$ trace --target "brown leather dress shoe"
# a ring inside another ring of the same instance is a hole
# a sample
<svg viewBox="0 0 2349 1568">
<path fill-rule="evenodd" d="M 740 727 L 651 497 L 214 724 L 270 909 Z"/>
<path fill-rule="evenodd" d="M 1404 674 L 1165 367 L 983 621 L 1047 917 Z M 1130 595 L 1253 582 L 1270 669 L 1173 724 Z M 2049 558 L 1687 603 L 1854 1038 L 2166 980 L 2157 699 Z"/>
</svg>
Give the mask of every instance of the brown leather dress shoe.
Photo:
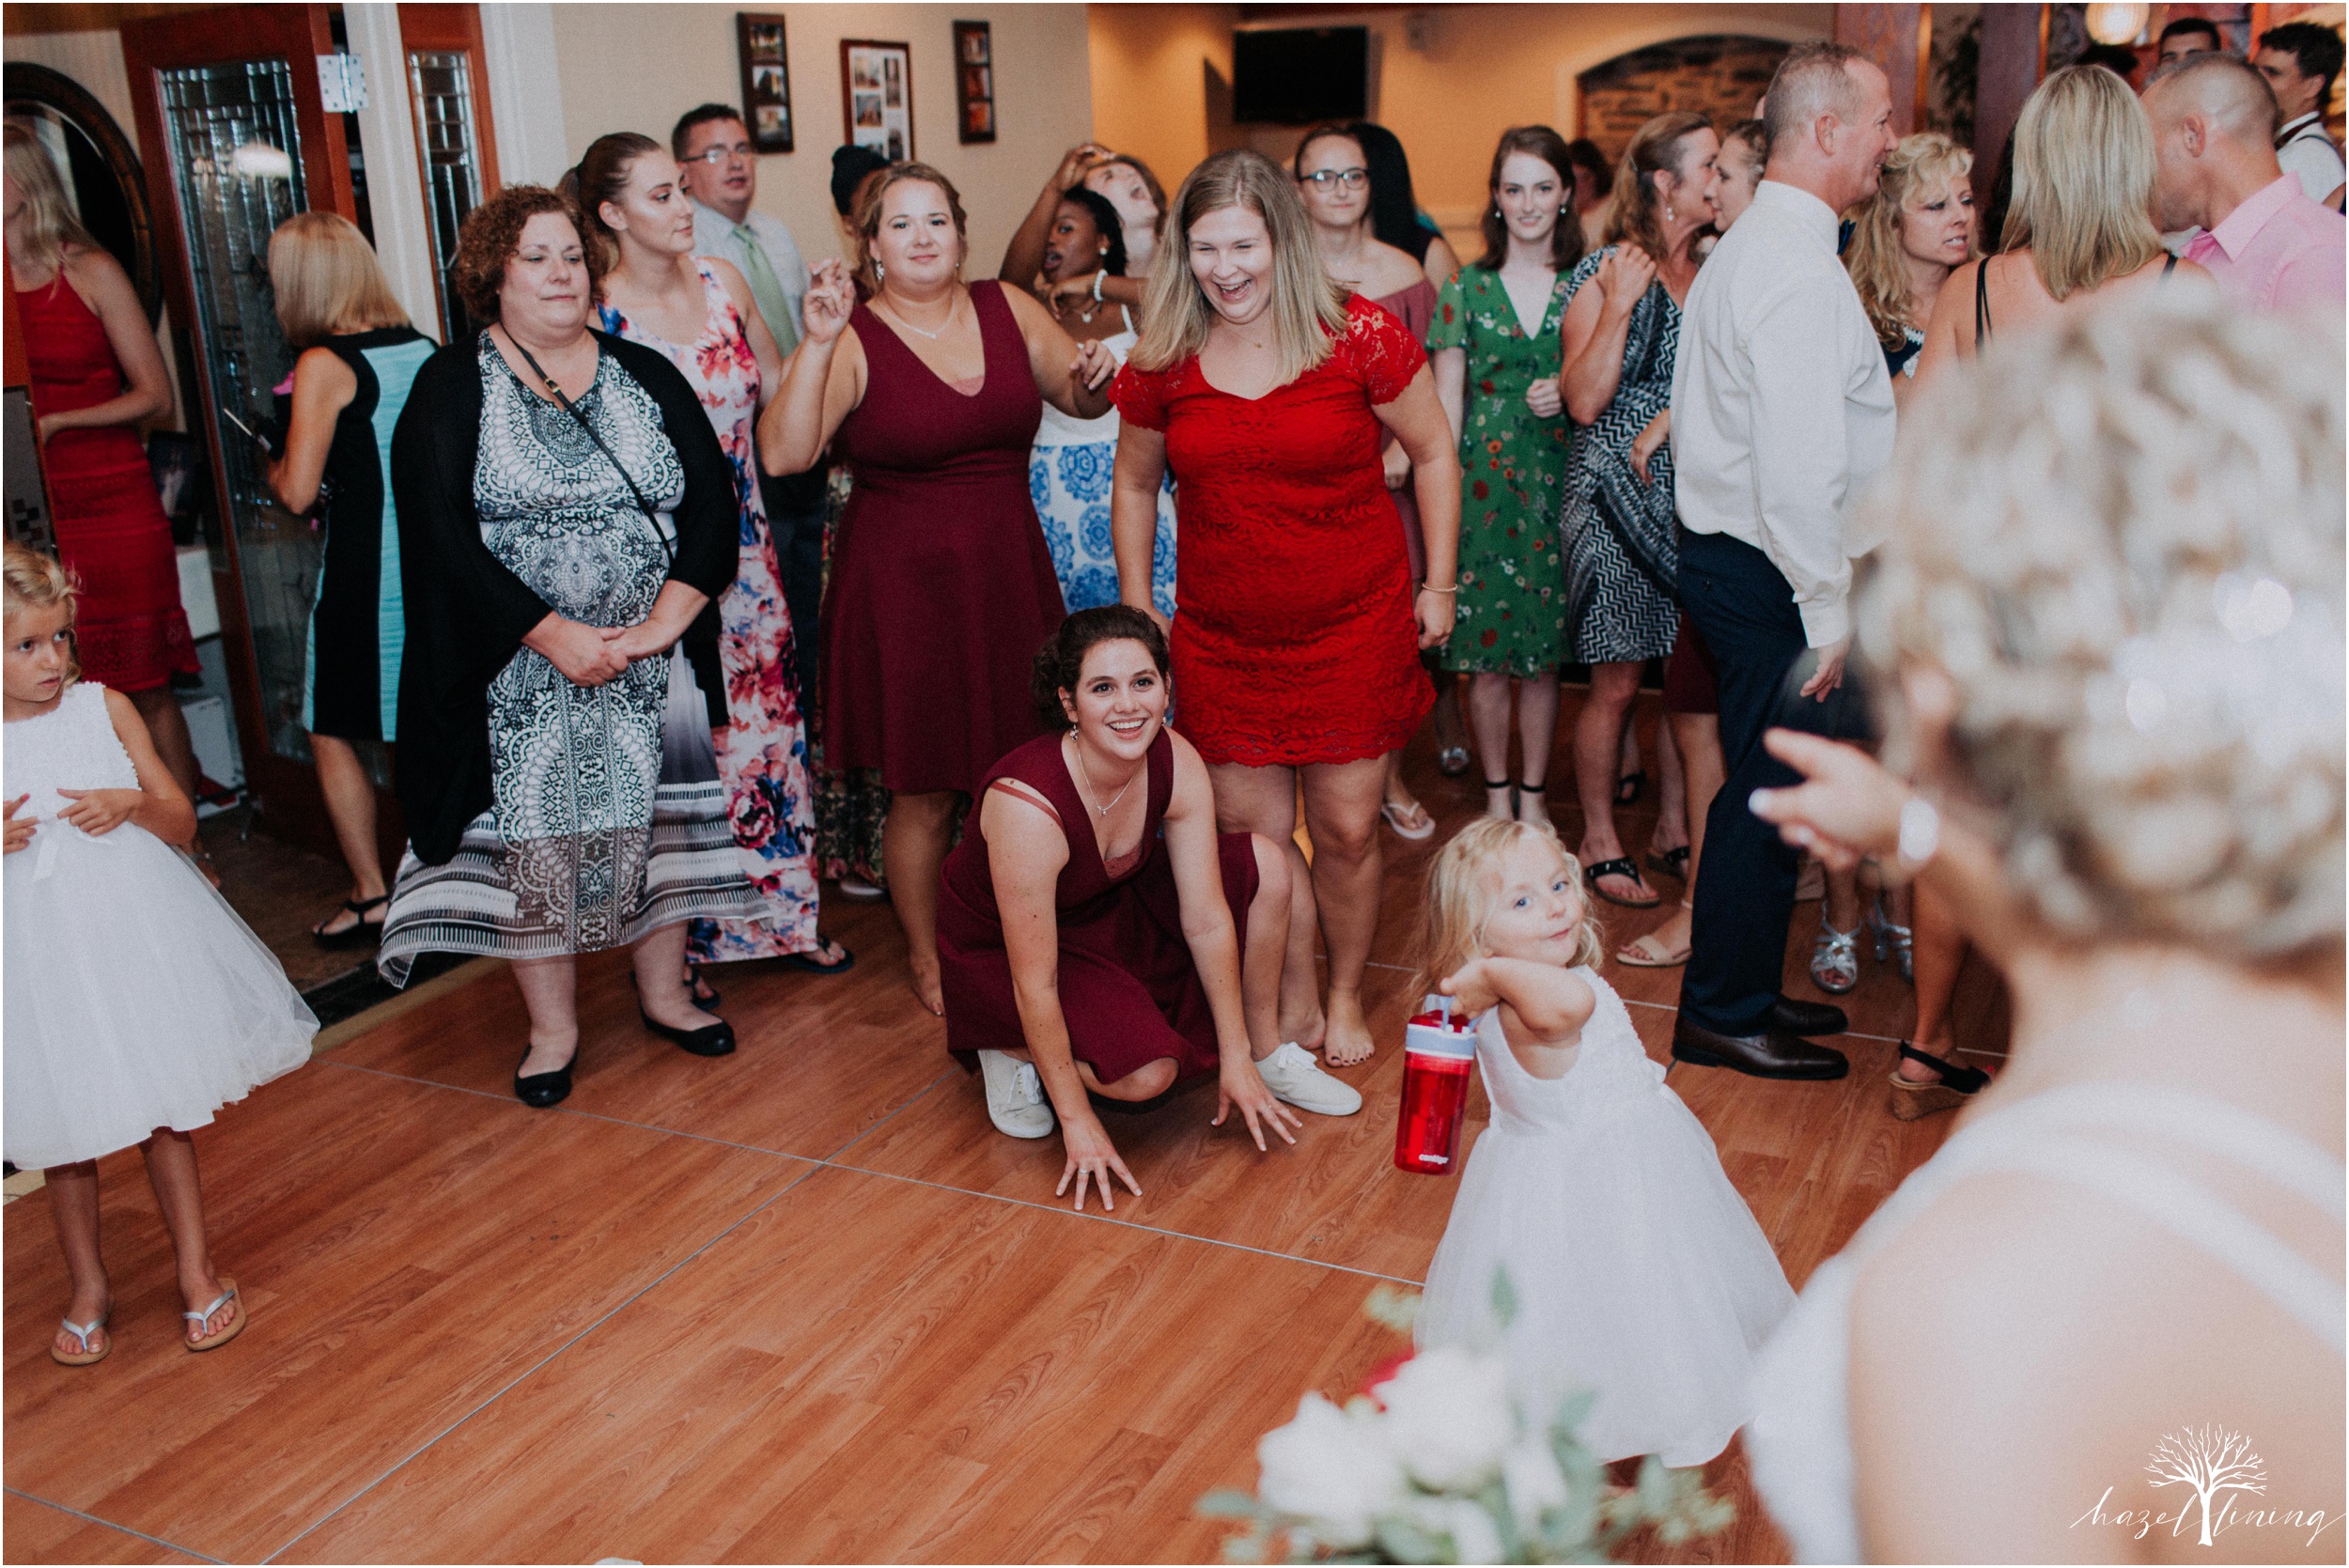
<svg viewBox="0 0 2349 1568">
<path fill-rule="evenodd" d="M 1693 1023 L 1684 1016 L 1676 1018 L 1672 1053 L 1675 1060 L 1696 1065 L 1723 1067 L 1756 1077 L 1809 1080 L 1841 1079 L 1848 1071 L 1848 1059 L 1841 1052 L 1775 1027 L 1763 1033 L 1741 1036 L 1723 1035 Z"/>
<path fill-rule="evenodd" d="M 1848 1017 L 1842 1008 L 1830 1004 L 1812 1002 L 1781 996 L 1774 1001 L 1769 1021 L 1774 1029 L 1799 1035 L 1814 1036 L 1843 1033 L 1848 1031 Z"/>
</svg>

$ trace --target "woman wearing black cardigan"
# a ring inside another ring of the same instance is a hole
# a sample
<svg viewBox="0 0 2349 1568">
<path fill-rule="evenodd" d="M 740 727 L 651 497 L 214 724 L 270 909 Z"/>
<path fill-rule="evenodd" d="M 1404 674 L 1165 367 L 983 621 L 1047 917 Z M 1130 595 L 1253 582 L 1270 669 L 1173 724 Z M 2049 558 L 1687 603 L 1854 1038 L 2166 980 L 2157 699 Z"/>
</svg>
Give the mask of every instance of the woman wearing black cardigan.
<svg viewBox="0 0 2349 1568">
<path fill-rule="evenodd" d="M 399 687 L 397 790 L 412 835 L 382 936 L 379 970 L 402 985 L 418 952 L 447 951 L 508 957 L 531 1016 L 531 1040 L 514 1084 L 524 1103 L 549 1107 L 568 1095 L 578 1040 L 574 955 L 630 944 L 646 1026 L 699 1055 L 732 1051 L 731 1027 L 695 1006 L 683 976 L 688 921 L 755 916 L 758 905 L 735 848 L 709 735 L 725 718 L 709 607 L 737 569 L 737 516 L 731 472 L 692 387 L 660 353 L 586 328 L 603 257 L 583 247 L 568 199 L 542 187 L 517 186 L 474 210 L 461 232 L 455 281 L 474 318 L 494 323 L 475 340 L 444 348 L 422 366 L 393 437 L 393 485 L 401 551 L 408 646 Z"/>
</svg>

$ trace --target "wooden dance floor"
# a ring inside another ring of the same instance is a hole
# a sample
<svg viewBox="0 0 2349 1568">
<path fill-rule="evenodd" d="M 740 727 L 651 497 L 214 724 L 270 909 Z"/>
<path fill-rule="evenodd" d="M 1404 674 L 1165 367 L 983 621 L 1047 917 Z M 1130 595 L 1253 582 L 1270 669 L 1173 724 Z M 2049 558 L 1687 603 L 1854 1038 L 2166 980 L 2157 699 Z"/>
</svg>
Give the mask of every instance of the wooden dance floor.
<svg viewBox="0 0 2349 1568">
<path fill-rule="evenodd" d="M 1430 851 L 1384 831 L 1387 909 L 1369 988 L 1380 1053 L 1348 1077 L 1369 1098 L 1355 1119 L 1308 1118 L 1299 1146 L 1260 1156 L 1238 1128 L 1211 1129 L 1212 1086 L 1108 1126 L 1145 1189 L 1110 1217 L 1054 1205 L 1059 1142 L 1006 1140 L 905 986 L 904 951 L 889 908 L 827 895 L 827 929 L 857 951 L 854 973 L 831 980 L 762 964 L 713 970 L 742 1049 L 721 1061 L 693 1059 L 639 1029 L 623 961 L 583 963 L 578 1088 L 555 1112 L 526 1110 L 507 1091 L 526 1024 L 511 980 L 486 964 L 231 1109 L 198 1137 L 216 1260 L 244 1289 L 253 1327 L 219 1354 L 183 1353 L 168 1248 L 134 1153 L 104 1162 L 104 1220 L 117 1350 L 94 1370 L 57 1368 L 44 1351 L 70 1293 L 41 1193 L 6 1207 L 6 1556 L 15 1561 L 1217 1560 L 1223 1527 L 1192 1513 L 1202 1493 L 1254 1482 L 1253 1442 L 1314 1389 L 1341 1396 L 1400 1343 L 1360 1311 L 1373 1285 L 1423 1278 L 1455 1186 L 1390 1166 L 1419 879 Z M 1709 1127 L 1797 1286 L 1949 1131 L 1950 1117 L 1895 1123 L 1883 1084 L 1912 1007 L 1897 971 L 1865 961 L 1845 1081 L 1800 1085 L 1675 1066 L 1669 1080 Z M 1727 1535 L 1643 1560 L 1784 1561 L 1734 1447 L 1710 1470 L 1740 1508 Z M 1666 1061 L 1679 974 L 1610 966 L 1654 1056 Z M 1475 779 L 1441 780 L 1423 734 L 1408 776 L 1448 829 L 1482 803 Z M 1801 905 L 1788 951 L 1789 994 L 1814 997 L 1805 969 L 1817 906 Z M 1624 822 L 1636 854 L 1655 819 L 1654 788 Z M 1610 910 L 1617 942 L 1663 914 Z"/>
</svg>

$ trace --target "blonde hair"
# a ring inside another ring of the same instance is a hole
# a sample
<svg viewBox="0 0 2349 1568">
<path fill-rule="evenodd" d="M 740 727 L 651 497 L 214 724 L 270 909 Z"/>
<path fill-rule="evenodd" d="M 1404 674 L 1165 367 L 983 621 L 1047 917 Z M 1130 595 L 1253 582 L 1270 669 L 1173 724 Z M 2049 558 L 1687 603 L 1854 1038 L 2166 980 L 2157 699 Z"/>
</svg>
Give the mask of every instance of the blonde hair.
<svg viewBox="0 0 2349 1568">
<path fill-rule="evenodd" d="M 1143 328 L 1128 361 L 1146 372 L 1168 369 L 1202 351 L 1217 315 L 1190 269 L 1189 243 L 1191 227 L 1212 213 L 1235 207 L 1258 213 L 1266 225 L 1273 256 L 1269 312 L 1279 355 L 1279 384 L 1284 385 L 1320 365 L 1330 353 L 1333 338 L 1349 331 L 1346 291 L 1329 278 L 1294 179 L 1260 153 L 1237 148 L 1214 155 L 1196 166 L 1183 182 L 1163 223 L 1162 247 L 1174 253 L 1153 263 L 1145 291 Z"/>
<path fill-rule="evenodd" d="M 1858 600 L 1857 643 L 1874 666 L 1891 766 L 1907 769 L 1918 754 L 1901 672 L 1942 671 L 1955 696 L 1937 786 L 2000 851 L 2011 897 L 2058 940 L 2186 944 L 2235 963 L 2290 962 L 2340 950 L 2343 933 L 2344 642 L 2344 420 L 2341 327 L 2232 312 L 2214 294 L 2178 288 L 2115 300 L 2012 340 L 1924 390 L 1884 483 L 1864 505 L 1887 541 Z"/>
<path fill-rule="evenodd" d="M 1912 203 L 1971 174 L 1972 154 L 1938 132 L 1922 132 L 1904 137 L 1881 169 L 1876 194 L 1854 210 L 1855 230 L 1845 253 L 1845 265 L 1879 341 L 1889 349 L 1903 347 L 1906 328 L 1926 324 L 1907 320 L 1909 285 L 1900 239 L 1906 211 Z M 1973 260 L 1979 249 L 1974 238 L 1969 235 L 1967 259 Z"/>
<path fill-rule="evenodd" d="M 1604 244 L 1633 243 L 1657 262 L 1671 259 L 1666 255 L 1660 205 L 1653 177 L 1661 171 L 1679 176 L 1683 141 L 1699 132 L 1712 129 L 1708 117 L 1693 111 L 1675 111 L 1655 116 L 1638 127 L 1620 160 L 1605 217 Z"/>
<path fill-rule="evenodd" d="M 23 193 L 27 202 L 25 234 L 27 257 L 52 269 L 62 267 L 70 248 L 99 249 L 96 241 L 77 220 L 53 159 L 33 129 L 22 119 L 10 118 L 0 132 L 0 153 L 7 179 Z"/>
<path fill-rule="evenodd" d="M 411 319 L 383 275 L 375 251 L 356 225 L 334 211 L 311 210 L 296 214 L 279 225 L 270 238 L 267 263 L 277 316 L 289 346 L 305 349 L 338 333 L 411 326 Z"/>
<path fill-rule="evenodd" d="M 2138 271 L 2164 254 L 2152 215 L 2156 169 L 2155 145 L 2144 109 L 2119 76 L 2100 66 L 2073 66 L 2053 72 L 2030 94 L 2021 111 L 2015 133 L 2013 193 L 2000 239 L 2000 250 L 2029 249 L 2042 286 L 2058 302 Z"/>
<path fill-rule="evenodd" d="M 938 188 L 944 196 L 958 241 L 957 275 L 968 252 L 967 219 L 957 187 L 942 174 L 928 164 L 909 162 L 891 165 L 868 178 L 859 194 L 854 225 L 859 253 L 856 271 L 870 294 L 877 295 L 881 291 L 880 269 L 873 258 L 873 242 L 879 233 L 886 194 L 899 184 L 928 183 Z"/>
<path fill-rule="evenodd" d="M 77 609 L 77 590 L 72 579 L 57 559 L 12 540 L 6 543 L 4 559 L 0 559 L 0 611 L 10 616 L 23 610 L 46 609 L 62 605 L 66 611 L 70 638 Z M 66 679 L 68 686 L 80 675 L 77 644 L 75 655 L 69 660 Z"/>
<path fill-rule="evenodd" d="M 1539 838 L 1557 853 L 1581 900 L 1583 911 L 1572 965 L 1596 967 L 1604 955 L 1604 934 L 1576 856 L 1566 850 L 1551 825 L 1480 816 L 1455 835 L 1439 853 L 1429 870 L 1425 905 L 1424 966 L 1416 985 L 1421 996 L 1439 990 L 1439 983 L 1472 960 L 1486 955 L 1485 932 L 1498 891 L 1497 864 L 1501 858 L 1528 838 Z"/>
</svg>

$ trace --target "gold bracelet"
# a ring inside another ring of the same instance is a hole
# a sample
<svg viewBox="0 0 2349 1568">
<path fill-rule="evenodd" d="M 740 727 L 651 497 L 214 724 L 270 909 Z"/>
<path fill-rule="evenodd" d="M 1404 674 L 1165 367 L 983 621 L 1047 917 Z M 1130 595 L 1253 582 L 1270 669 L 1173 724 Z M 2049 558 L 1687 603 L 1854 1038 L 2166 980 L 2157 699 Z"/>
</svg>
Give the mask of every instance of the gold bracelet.
<svg viewBox="0 0 2349 1568">
<path fill-rule="evenodd" d="M 1435 592 L 1441 595 L 1456 595 L 1457 591 L 1456 583 L 1454 587 L 1438 587 L 1423 581 L 1419 584 L 1422 591 Z"/>
</svg>

